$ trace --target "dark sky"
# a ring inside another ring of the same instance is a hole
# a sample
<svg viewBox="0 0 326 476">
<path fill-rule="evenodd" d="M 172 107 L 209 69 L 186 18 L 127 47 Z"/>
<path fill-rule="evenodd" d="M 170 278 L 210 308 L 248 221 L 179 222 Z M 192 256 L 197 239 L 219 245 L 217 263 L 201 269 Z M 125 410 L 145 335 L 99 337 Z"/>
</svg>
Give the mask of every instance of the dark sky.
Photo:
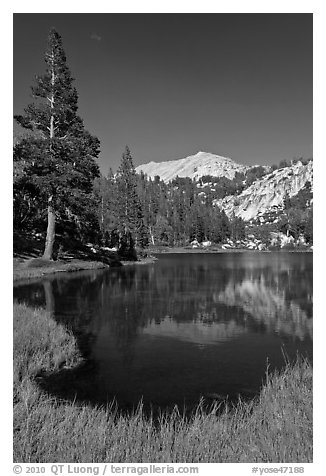
<svg viewBox="0 0 326 476">
<path fill-rule="evenodd" d="M 68 64 L 76 80 L 75 85 L 79 94 L 79 112 L 88 130 L 101 140 L 100 166 L 105 175 L 110 167 L 116 170 L 126 143 L 130 147 L 135 164 L 180 158 L 196 153 L 200 150 L 230 157 L 243 164 L 272 164 L 284 159 L 312 156 L 312 101 L 313 97 L 312 76 L 312 14 L 211 14 L 14 14 L 14 114 L 22 113 L 25 106 L 31 101 L 30 90 L 35 74 L 44 74 L 45 66 L 43 58 L 48 30 L 54 26 L 62 36 Z"/>
</svg>

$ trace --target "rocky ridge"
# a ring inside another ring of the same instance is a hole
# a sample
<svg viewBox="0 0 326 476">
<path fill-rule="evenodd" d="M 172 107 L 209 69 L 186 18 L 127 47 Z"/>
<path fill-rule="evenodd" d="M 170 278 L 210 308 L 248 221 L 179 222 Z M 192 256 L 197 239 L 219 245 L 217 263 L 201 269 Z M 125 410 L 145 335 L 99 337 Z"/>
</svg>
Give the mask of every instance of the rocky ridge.
<svg viewBox="0 0 326 476">
<path fill-rule="evenodd" d="M 223 210 L 230 217 L 234 215 L 248 221 L 255 219 L 259 220 L 263 223 L 265 213 L 281 211 L 286 193 L 291 197 L 295 195 L 309 182 L 313 182 L 313 161 L 303 164 L 300 160 L 290 166 L 279 168 L 271 172 L 271 167 L 265 166 L 266 175 L 257 180 L 237 195 L 230 195 L 222 199 L 214 199 L 213 204 Z M 231 180 L 235 177 L 236 172 L 245 173 L 254 167 L 240 164 L 229 158 L 206 152 L 201 151 L 196 154 L 180 159 L 158 163 L 152 162 L 136 167 L 136 173 L 143 172 L 149 177 L 159 176 L 166 184 L 177 177 L 188 177 L 197 181 L 203 176 L 225 177 Z M 198 184 L 197 187 L 202 188 L 208 185 L 214 192 L 214 183 Z M 198 194 L 205 201 L 206 193 L 202 191 Z"/>
<path fill-rule="evenodd" d="M 240 217 L 244 220 L 248 221 L 278 207 L 282 207 L 286 193 L 291 197 L 295 195 L 309 182 L 313 183 L 313 160 L 304 165 L 299 161 L 295 164 L 285 168 L 276 170 L 255 181 L 251 186 L 244 190 L 241 194 L 237 195 L 228 196 L 223 199 L 214 201 L 214 205 L 225 211 L 229 217 L 233 215 Z"/>
<path fill-rule="evenodd" d="M 236 172 L 240 172 L 244 173 L 253 166 L 240 165 L 230 158 L 219 156 L 215 154 L 199 151 L 197 154 L 189 156 L 185 158 L 157 163 L 153 162 L 136 167 L 136 172 L 140 173 L 141 171 L 150 177 L 160 176 L 161 180 L 167 183 L 177 177 L 188 177 L 196 180 L 205 175 L 211 175 L 217 177 L 226 177 L 230 179 L 234 178 Z"/>
</svg>

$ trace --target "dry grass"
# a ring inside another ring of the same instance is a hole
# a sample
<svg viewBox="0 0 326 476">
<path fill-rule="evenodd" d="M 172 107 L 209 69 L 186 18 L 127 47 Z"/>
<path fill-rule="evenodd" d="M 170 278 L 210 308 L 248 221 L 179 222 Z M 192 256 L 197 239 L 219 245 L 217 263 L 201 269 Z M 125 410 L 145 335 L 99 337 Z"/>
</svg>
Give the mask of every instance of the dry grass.
<svg viewBox="0 0 326 476">
<path fill-rule="evenodd" d="M 34 379 L 39 372 L 57 371 L 63 365 L 72 366 L 78 362 L 79 356 L 74 337 L 42 310 L 33 310 L 21 305 L 14 305 L 14 383 L 15 387 L 14 420 L 14 462 L 139 462 L 265 462 L 300 463 L 312 461 L 312 367 L 307 361 L 299 361 L 293 365 L 288 364 L 282 373 L 270 374 L 258 398 L 250 402 L 239 401 L 235 408 L 225 408 L 221 413 L 215 406 L 208 411 L 200 404 L 191 417 L 186 417 L 177 411 L 163 415 L 158 421 L 144 414 L 141 406 L 130 416 L 123 415 L 117 408 L 99 408 L 88 405 L 56 400 L 41 392 Z"/>
</svg>

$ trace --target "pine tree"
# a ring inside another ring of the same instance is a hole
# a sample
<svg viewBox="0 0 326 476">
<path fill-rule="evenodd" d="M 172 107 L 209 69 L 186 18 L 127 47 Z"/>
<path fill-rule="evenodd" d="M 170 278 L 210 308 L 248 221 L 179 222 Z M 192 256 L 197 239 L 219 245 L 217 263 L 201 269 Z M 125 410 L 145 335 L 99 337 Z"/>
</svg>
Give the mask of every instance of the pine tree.
<svg viewBox="0 0 326 476">
<path fill-rule="evenodd" d="M 173 231 L 166 218 L 160 215 L 157 215 L 155 226 L 153 228 L 153 235 L 156 241 L 159 245 L 171 245 L 173 240 Z"/>
<path fill-rule="evenodd" d="M 97 203 L 97 215 L 100 231 L 100 237 L 102 245 L 111 247 L 116 246 L 117 242 L 116 238 L 118 225 L 117 224 L 116 210 L 117 202 L 117 198 L 116 183 L 112 169 L 110 167 L 107 177 L 101 176 L 94 181 L 94 191 Z"/>
<path fill-rule="evenodd" d="M 245 223 L 242 219 L 241 217 L 236 217 L 234 214 L 231 221 L 230 220 L 230 225 L 231 235 L 232 239 L 236 241 L 245 239 Z"/>
<path fill-rule="evenodd" d="M 14 117 L 22 127 L 34 131 L 33 135 L 22 140 L 14 146 L 14 160 L 23 165 L 23 173 L 17 186 L 23 187 L 29 184 L 36 188 L 43 200 L 44 204 L 47 208 L 47 229 L 44 258 L 52 259 L 55 236 L 56 219 L 64 213 L 76 218 L 83 212 L 83 206 L 89 203 L 92 191 L 93 181 L 99 174 L 99 169 L 94 159 L 99 155 L 99 140 L 85 130 L 82 119 L 77 115 L 78 103 L 78 97 L 70 71 L 67 65 L 60 35 L 53 28 L 49 33 L 47 50 L 45 54 L 46 70 L 45 75 L 36 77 L 36 84 L 32 89 L 32 94 L 35 102 L 27 106 L 23 115 Z"/>
<path fill-rule="evenodd" d="M 143 215 L 139 197 L 137 191 L 137 178 L 131 154 L 128 146 L 126 146 L 125 151 L 122 156 L 122 160 L 116 176 L 116 188 L 117 194 L 116 213 L 118 224 L 118 228 L 120 239 L 120 254 L 131 257 L 135 256 L 134 247 L 138 245 L 142 245 L 142 241 L 144 229 L 143 222 Z"/>
</svg>

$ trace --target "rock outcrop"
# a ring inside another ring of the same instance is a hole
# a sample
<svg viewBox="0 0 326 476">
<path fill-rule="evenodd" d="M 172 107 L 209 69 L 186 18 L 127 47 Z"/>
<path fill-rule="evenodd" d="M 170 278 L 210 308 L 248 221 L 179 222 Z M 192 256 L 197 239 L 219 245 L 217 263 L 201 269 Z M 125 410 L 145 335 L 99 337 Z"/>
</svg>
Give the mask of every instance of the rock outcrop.
<svg viewBox="0 0 326 476">
<path fill-rule="evenodd" d="M 228 196 L 223 199 L 214 201 L 214 205 L 225 211 L 229 218 L 233 213 L 244 220 L 248 221 L 274 208 L 282 206 L 284 198 L 287 194 L 291 197 L 295 195 L 309 182 L 313 183 L 313 161 L 309 161 L 305 166 L 299 160 L 296 164 L 282 169 L 278 169 L 256 181 L 239 195 Z"/>
</svg>

